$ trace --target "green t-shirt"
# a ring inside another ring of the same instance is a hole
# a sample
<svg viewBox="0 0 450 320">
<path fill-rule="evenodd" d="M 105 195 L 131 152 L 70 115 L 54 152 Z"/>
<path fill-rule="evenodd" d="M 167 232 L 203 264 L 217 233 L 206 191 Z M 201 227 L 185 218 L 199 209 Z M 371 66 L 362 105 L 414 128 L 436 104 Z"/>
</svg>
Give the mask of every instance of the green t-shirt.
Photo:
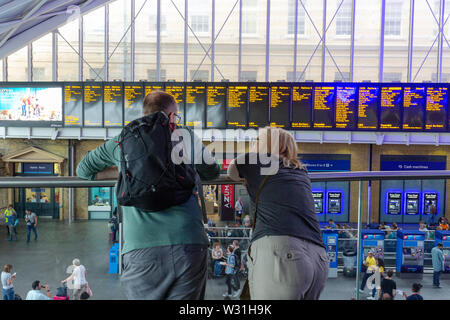
<svg viewBox="0 0 450 320">
<path fill-rule="evenodd" d="M 160 246 L 187 244 L 208 244 L 208 240 L 202 222 L 202 213 L 198 203 L 193 195 L 186 203 L 157 212 L 146 212 L 133 207 L 122 207 L 123 211 L 123 234 L 124 244 L 122 254 L 138 249 Z M 117 142 L 120 137 L 115 137 L 89 153 L 86 156 L 79 164 L 76 171 L 79 178 L 89 180 L 95 180 L 96 174 L 105 169 L 114 166 L 118 166 L 120 171 L 120 150 Z M 202 164 L 195 166 L 202 180 L 210 180 L 215 178 L 219 175 L 220 169 L 216 161 L 212 165 Z M 203 152 L 204 146 L 202 145 L 201 151 Z"/>
</svg>

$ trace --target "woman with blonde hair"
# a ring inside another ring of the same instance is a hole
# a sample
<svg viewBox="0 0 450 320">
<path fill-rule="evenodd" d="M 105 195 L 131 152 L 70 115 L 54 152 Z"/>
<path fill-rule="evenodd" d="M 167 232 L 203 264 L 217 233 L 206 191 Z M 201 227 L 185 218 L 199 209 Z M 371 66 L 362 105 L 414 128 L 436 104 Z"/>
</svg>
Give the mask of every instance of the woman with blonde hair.
<svg viewBox="0 0 450 320">
<path fill-rule="evenodd" d="M 293 136 L 283 129 L 267 127 L 259 130 L 258 140 L 250 147 L 250 152 L 239 156 L 230 163 L 228 171 L 229 178 L 236 180 L 243 178 L 254 207 L 253 213 L 254 229 L 248 254 L 248 280 L 251 299 L 290 299 L 318 299 L 324 287 L 328 274 L 328 258 L 323 242 L 317 217 L 315 213 L 310 181 L 305 166 L 297 159 L 297 146 Z"/>
</svg>

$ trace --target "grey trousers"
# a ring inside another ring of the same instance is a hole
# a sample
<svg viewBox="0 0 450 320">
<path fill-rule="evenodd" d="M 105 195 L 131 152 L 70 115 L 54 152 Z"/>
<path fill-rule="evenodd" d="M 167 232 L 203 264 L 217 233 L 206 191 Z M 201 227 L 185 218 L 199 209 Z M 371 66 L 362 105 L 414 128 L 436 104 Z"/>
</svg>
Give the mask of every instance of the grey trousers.
<svg viewBox="0 0 450 320">
<path fill-rule="evenodd" d="M 329 263 L 328 256 L 324 248 L 308 241 L 293 237 L 287 236 L 266 236 L 255 241 L 251 245 L 251 251 L 248 257 L 248 275 L 251 300 L 318 300 L 327 280 Z"/>
<path fill-rule="evenodd" d="M 134 250 L 123 255 L 123 270 L 121 278 L 121 283 L 129 300 L 203 300 L 205 294 L 207 274 L 207 246 L 192 244 L 190 245 L 184 245 L 164 246 L 141 249 Z"/>
</svg>

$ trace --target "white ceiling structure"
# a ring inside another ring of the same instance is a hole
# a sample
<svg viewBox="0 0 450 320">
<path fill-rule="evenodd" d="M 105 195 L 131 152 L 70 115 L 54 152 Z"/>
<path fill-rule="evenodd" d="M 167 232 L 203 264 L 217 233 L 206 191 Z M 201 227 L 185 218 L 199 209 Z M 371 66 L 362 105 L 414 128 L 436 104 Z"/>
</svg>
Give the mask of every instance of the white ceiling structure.
<svg viewBox="0 0 450 320">
<path fill-rule="evenodd" d="M 1 59 L 22 48 L 27 44 L 54 30 L 72 20 L 90 11 L 111 1 L 112 0 L 0 0 L 0 59 Z"/>
</svg>

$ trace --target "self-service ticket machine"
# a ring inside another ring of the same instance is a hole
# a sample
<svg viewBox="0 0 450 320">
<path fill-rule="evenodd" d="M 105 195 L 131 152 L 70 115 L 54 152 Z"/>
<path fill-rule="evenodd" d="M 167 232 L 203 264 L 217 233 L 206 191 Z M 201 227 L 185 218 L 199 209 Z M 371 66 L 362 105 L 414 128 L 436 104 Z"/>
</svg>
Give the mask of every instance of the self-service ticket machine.
<svg viewBox="0 0 450 320">
<path fill-rule="evenodd" d="M 424 266 L 424 247 L 425 233 L 421 231 L 415 231 L 401 230 L 397 232 L 396 255 L 396 270 L 398 275 L 403 278 L 417 278 L 422 279 Z"/>
<path fill-rule="evenodd" d="M 362 248 L 361 252 L 362 258 L 362 263 L 364 262 L 368 255 L 369 250 L 374 252 L 374 257 L 384 259 L 384 243 L 385 235 L 383 231 L 376 229 L 365 229 L 367 230 L 362 230 L 361 234 L 362 238 Z"/>
<path fill-rule="evenodd" d="M 323 234 L 322 232 L 323 239 L 329 259 L 329 270 L 328 277 L 331 278 L 337 278 L 338 264 L 338 232 L 334 230 L 323 230 Z"/>
<path fill-rule="evenodd" d="M 449 279 L 450 277 L 450 231 L 441 230 L 437 230 L 436 232 L 435 230 L 435 246 L 439 243 L 443 243 L 444 259 L 444 270 L 442 274 L 441 275 L 442 278 Z"/>
</svg>

